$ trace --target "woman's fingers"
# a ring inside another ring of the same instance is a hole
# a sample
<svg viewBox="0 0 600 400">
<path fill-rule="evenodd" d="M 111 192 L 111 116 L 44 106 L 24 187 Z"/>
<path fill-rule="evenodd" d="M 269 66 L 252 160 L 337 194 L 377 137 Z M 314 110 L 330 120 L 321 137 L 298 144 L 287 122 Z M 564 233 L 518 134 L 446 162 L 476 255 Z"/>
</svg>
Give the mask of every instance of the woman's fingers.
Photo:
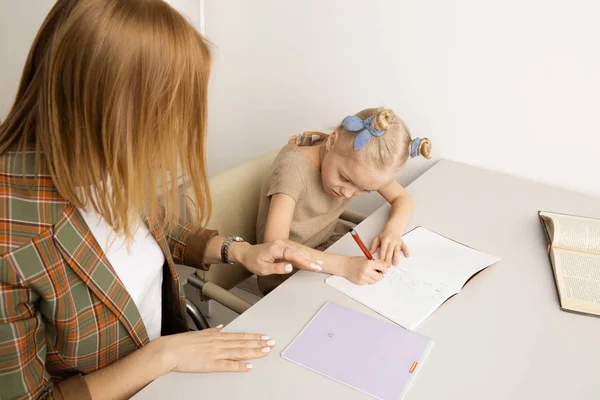
<svg viewBox="0 0 600 400">
<path fill-rule="evenodd" d="M 241 348 L 256 349 L 271 348 L 275 346 L 275 341 L 271 339 L 267 340 L 239 340 L 223 341 L 219 346 L 222 348 Z"/>
<path fill-rule="evenodd" d="M 259 349 L 243 348 L 222 349 L 222 350 L 219 354 L 221 359 L 238 361 L 255 359 L 265 357 L 270 353 L 271 349 L 270 347 L 264 347 Z"/>
<path fill-rule="evenodd" d="M 315 271 L 319 271 L 323 269 L 316 260 L 310 256 L 304 251 L 294 246 L 289 245 L 282 241 L 275 241 L 270 248 L 271 253 L 274 259 L 278 260 L 282 260 L 282 262 L 273 264 L 274 273 L 289 273 L 292 271 L 287 271 L 286 265 L 290 264 L 299 269 Z"/>
<path fill-rule="evenodd" d="M 247 333 L 236 333 L 224 332 L 220 332 L 216 334 L 211 334 L 209 339 L 213 340 L 234 341 L 251 341 L 270 340 L 269 336 L 261 334 Z M 200 331 L 200 332 L 204 332 L 208 331 L 208 329 Z"/>
<path fill-rule="evenodd" d="M 213 372 L 244 372 L 251 371 L 253 367 L 252 363 L 234 361 L 230 360 L 222 360 L 215 362 L 215 366 Z"/>
<path fill-rule="evenodd" d="M 217 327 L 204 329 L 200 331 L 190 331 L 185 333 L 188 334 L 194 334 L 199 336 L 197 337 L 208 336 L 215 336 L 220 333 L 223 327 L 221 326 Z"/>
<path fill-rule="evenodd" d="M 280 262 L 278 263 L 273 263 L 272 266 L 272 274 L 289 274 L 293 272 L 294 268 L 292 264 L 288 262 Z"/>
<path fill-rule="evenodd" d="M 276 342 L 266 335 L 250 333 L 224 333 L 215 328 L 197 332 L 190 332 L 164 337 L 165 348 L 173 357 L 173 371 L 184 372 L 245 371 L 251 369 L 244 363 L 238 365 L 232 362 L 261 358 L 269 355 Z"/>
</svg>

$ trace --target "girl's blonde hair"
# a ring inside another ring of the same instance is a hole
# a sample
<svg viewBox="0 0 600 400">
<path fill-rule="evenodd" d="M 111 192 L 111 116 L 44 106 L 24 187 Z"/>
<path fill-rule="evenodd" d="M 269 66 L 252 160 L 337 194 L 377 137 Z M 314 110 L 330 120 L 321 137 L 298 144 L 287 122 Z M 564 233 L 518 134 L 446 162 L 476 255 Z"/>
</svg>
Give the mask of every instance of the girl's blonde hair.
<svg viewBox="0 0 600 400">
<path fill-rule="evenodd" d="M 401 169 L 409 158 L 413 144 L 414 143 L 408 128 L 401 118 L 396 115 L 392 110 L 383 107 L 379 108 L 371 108 L 363 110 L 354 115 L 364 120 L 374 115 L 372 125 L 375 130 L 383 130 L 384 134 L 378 137 L 371 135 L 366 145 L 356 152 L 353 149 L 354 139 L 361 131 L 352 132 L 340 125 L 337 130 L 341 147 L 347 155 L 351 152 L 363 157 L 366 162 L 384 167 L 392 166 L 396 170 Z M 431 140 L 424 138 L 418 142 L 417 154 L 429 159 L 431 156 Z"/>
<path fill-rule="evenodd" d="M 196 198 L 197 223 L 201 224 L 209 218 L 211 208 L 205 154 L 207 108 L 207 89 L 211 58 L 208 44 L 185 18 L 161 0 L 58 0 L 41 27 L 27 59 L 14 105 L 6 119 L 0 126 L 0 154 L 35 147 L 39 165 L 45 166 L 61 196 L 79 208 L 89 204 L 117 231 L 131 238 L 136 227 L 130 216 L 143 215 L 167 222 L 179 218 L 178 170 L 191 181 Z M 160 194 L 165 213 L 156 201 Z"/>
</svg>

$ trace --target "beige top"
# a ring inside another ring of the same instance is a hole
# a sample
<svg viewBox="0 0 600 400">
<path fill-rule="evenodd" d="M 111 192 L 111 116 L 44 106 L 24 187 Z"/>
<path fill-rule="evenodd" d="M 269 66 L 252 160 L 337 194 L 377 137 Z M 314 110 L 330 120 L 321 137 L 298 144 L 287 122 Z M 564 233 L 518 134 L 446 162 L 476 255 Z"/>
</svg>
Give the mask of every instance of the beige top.
<svg viewBox="0 0 600 400">
<path fill-rule="evenodd" d="M 326 242 L 334 233 L 338 219 L 350 200 L 345 198 L 337 198 L 332 196 L 325 191 L 322 185 L 320 170 L 314 165 L 309 156 L 300 150 L 298 146 L 311 146 L 320 144 L 327 138 L 328 134 L 312 131 L 308 131 L 300 135 L 292 136 L 288 144 L 282 149 L 273 162 L 270 172 L 265 178 L 262 188 L 257 223 L 257 242 L 261 244 L 264 240 L 265 227 L 272 195 L 282 193 L 291 197 L 296 201 L 296 205 L 290 231 L 289 239 L 312 248 L 316 247 Z"/>
</svg>

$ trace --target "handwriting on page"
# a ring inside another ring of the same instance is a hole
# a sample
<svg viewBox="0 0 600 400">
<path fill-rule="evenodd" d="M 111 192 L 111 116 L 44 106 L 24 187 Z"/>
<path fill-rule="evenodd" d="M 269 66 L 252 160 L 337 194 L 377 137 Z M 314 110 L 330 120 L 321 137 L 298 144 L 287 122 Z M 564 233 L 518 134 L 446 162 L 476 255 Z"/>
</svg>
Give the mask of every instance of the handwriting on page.
<svg viewBox="0 0 600 400">
<path fill-rule="evenodd" d="M 434 300 L 441 295 L 447 292 L 448 286 L 437 273 L 435 273 L 433 268 L 421 268 L 421 270 L 408 269 L 396 267 L 397 268 L 390 268 L 383 277 L 393 282 L 403 284 L 410 292 L 418 292 L 431 300 Z"/>
<path fill-rule="evenodd" d="M 401 267 L 397 266 L 393 266 L 384 274 L 384 279 L 388 279 L 396 284 L 401 284 L 410 292 L 423 296 L 431 300 L 435 300 L 441 295 L 446 295 L 448 291 L 448 284 L 445 283 L 443 278 L 436 272 L 436 268 L 433 266 L 420 265 L 416 267 L 405 266 L 405 264 Z M 373 255 L 377 260 L 379 257 L 379 250 Z M 405 262 L 411 262 L 406 259 Z"/>
</svg>

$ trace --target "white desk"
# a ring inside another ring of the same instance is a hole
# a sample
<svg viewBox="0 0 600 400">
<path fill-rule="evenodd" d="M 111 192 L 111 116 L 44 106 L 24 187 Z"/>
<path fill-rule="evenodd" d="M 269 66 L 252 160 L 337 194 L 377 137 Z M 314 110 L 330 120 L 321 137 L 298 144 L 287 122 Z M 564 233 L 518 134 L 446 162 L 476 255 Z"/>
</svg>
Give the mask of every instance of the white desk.
<svg viewBox="0 0 600 400">
<path fill-rule="evenodd" d="M 600 399 L 600 319 L 560 311 L 550 265 L 546 252 L 546 242 L 537 214 L 539 209 L 600 218 L 600 199 L 574 193 L 449 161 L 441 161 L 408 187 L 417 204 L 411 227 L 420 225 L 481 250 L 501 257 L 501 262 L 480 273 L 465 288 L 418 327 L 417 331 L 434 339 L 435 343 L 405 398 L 409 400 L 458 399 L 546 399 Z M 326 285 L 323 274 L 300 272 L 226 327 L 227 331 L 248 331 L 270 334 L 278 343 L 271 356 L 254 362 L 254 371 L 244 374 L 168 374 L 156 380 L 137 395 L 135 399 L 367 399 L 366 395 L 280 358 L 279 354 L 327 300 L 374 315 L 372 311 Z M 384 206 L 360 225 L 359 230 L 366 242 L 374 236 L 389 212 L 389 206 Z M 345 237 L 330 250 L 351 249 L 359 256 L 360 252 L 349 237 Z"/>
</svg>

